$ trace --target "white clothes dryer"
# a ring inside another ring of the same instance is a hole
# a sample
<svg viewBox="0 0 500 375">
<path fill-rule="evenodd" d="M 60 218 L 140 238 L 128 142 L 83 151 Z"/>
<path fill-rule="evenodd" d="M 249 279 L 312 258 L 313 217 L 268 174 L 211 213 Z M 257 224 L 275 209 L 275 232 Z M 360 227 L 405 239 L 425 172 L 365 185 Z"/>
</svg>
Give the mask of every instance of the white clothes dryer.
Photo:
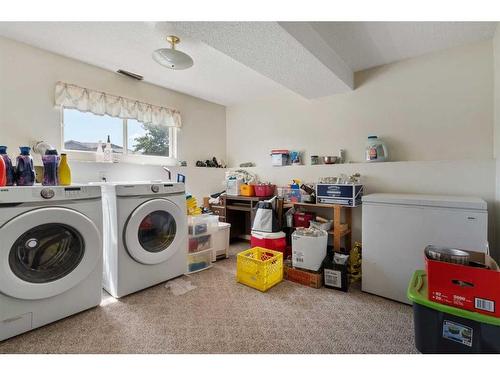
<svg viewBox="0 0 500 375">
<path fill-rule="evenodd" d="M 112 182 L 101 184 L 103 195 L 104 228 L 104 255 L 103 288 L 114 297 L 119 298 L 186 273 L 188 238 L 185 188 L 183 183 L 161 182 L 134 182 L 128 183 Z"/>
</svg>

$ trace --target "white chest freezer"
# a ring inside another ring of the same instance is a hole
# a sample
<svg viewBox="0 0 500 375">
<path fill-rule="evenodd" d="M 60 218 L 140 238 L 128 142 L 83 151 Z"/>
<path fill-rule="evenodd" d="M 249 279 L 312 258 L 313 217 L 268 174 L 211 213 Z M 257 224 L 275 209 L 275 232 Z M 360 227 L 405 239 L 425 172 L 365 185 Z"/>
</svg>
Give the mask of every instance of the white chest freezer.
<svg viewBox="0 0 500 375">
<path fill-rule="evenodd" d="M 424 248 L 428 245 L 451 247 L 468 250 L 487 252 L 487 203 L 480 198 L 470 197 L 426 195 L 414 194 L 370 194 L 362 197 L 362 290 L 371 293 L 409 304 L 406 293 L 410 278 L 415 270 L 424 268 Z"/>
</svg>

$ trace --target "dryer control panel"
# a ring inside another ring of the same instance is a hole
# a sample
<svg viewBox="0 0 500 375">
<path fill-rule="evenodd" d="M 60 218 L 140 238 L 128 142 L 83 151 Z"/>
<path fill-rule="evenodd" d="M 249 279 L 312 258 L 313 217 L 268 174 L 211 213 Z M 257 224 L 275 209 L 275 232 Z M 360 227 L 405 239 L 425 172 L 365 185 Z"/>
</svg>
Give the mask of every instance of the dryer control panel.
<svg viewBox="0 0 500 375">
<path fill-rule="evenodd" d="M 185 194 L 185 187 L 183 183 L 166 182 L 158 181 L 154 181 L 150 183 L 140 183 L 120 184 L 116 183 L 109 186 L 114 186 L 116 192 L 116 196 L 126 197 L 127 196 L 145 196 L 162 195 Z"/>
</svg>

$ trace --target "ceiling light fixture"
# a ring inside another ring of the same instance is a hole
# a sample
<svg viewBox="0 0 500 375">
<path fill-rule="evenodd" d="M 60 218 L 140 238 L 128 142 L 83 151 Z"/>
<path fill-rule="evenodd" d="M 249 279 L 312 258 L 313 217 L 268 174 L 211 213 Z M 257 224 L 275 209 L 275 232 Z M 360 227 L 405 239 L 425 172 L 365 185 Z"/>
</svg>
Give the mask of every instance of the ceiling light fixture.
<svg viewBox="0 0 500 375">
<path fill-rule="evenodd" d="M 152 56 L 155 61 L 161 65 L 174 70 L 181 70 L 189 68 L 193 65 L 193 60 L 190 56 L 183 52 L 179 51 L 175 49 L 176 44 L 180 43 L 180 38 L 173 35 L 171 35 L 166 38 L 171 45 L 171 48 L 164 48 L 158 49 L 153 52 Z"/>
</svg>

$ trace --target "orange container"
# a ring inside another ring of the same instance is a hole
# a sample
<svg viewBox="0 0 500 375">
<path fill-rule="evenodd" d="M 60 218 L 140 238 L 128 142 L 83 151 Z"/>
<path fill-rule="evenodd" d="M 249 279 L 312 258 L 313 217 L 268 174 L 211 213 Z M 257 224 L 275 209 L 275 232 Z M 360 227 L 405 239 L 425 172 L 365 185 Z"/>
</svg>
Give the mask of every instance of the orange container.
<svg viewBox="0 0 500 375">
<path fill-rule="evenodd" d="M 255 196 L 255 190 L 253 185 L 243 184 L 240 187 L 240 195 L 244 196 L 248 196 L 250 197 Z"/>
</svg>

